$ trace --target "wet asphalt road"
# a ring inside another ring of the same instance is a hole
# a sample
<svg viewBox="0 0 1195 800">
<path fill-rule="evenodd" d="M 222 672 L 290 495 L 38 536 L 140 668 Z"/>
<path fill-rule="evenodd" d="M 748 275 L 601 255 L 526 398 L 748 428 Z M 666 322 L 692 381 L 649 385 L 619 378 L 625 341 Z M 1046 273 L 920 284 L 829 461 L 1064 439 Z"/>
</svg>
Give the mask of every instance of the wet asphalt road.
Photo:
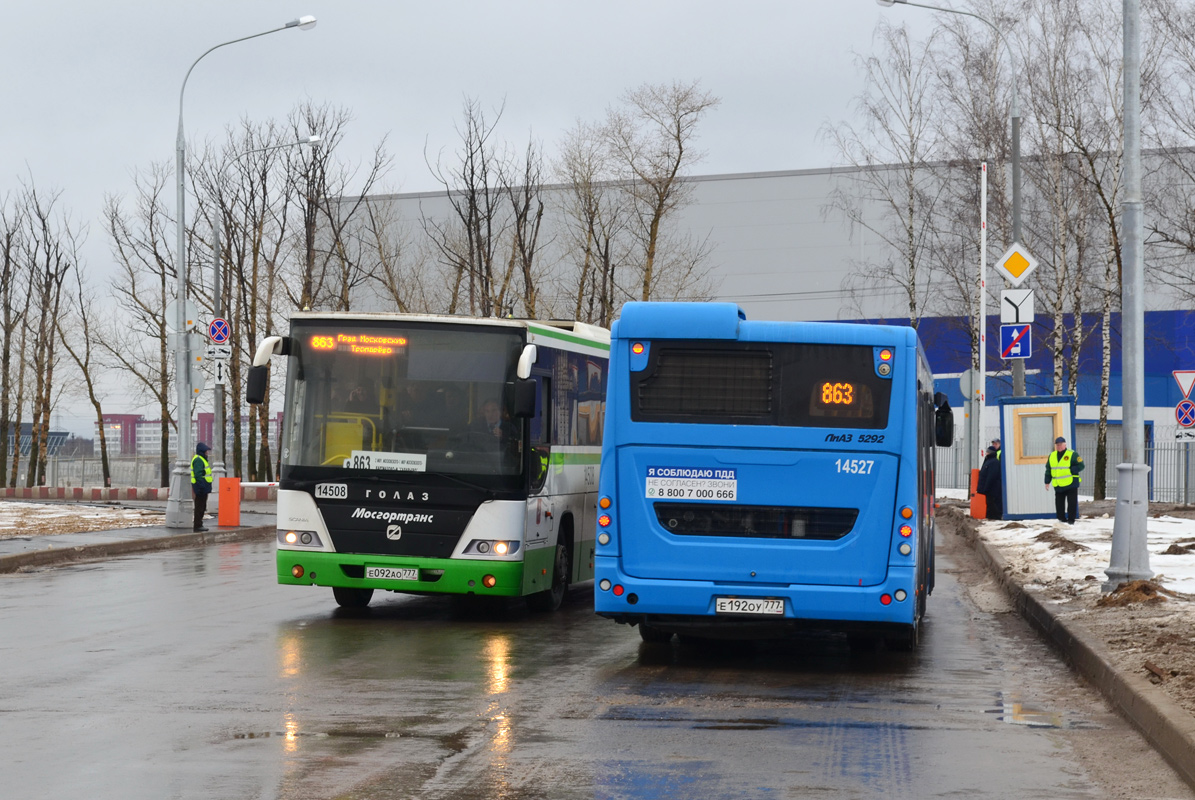
<svg viewBox="0 0 1195 800">
<path fill-rule="evenodd" d="M 443 599 L 377 595 L 370 611 L 350 615 L 335 609 L 330 590 L 276 586 L 270 544 L 222 545 L 0 577 L 0 787 L 8 798 L 536 798 L 1193 797 L 1160 759 L 1015 618 L 964 549 L 948 540 L 939 544 L 939 578 L 920 652 L 851 657 L 844 642 L 829 636 L 780 645 L 716 647 L 640 645 L 636 631 L 593 616 L 591 591 L 577 591 L 556 615 L 529 615 L 518 605 L 492 615 L 460 615 Z"/>
</svg>

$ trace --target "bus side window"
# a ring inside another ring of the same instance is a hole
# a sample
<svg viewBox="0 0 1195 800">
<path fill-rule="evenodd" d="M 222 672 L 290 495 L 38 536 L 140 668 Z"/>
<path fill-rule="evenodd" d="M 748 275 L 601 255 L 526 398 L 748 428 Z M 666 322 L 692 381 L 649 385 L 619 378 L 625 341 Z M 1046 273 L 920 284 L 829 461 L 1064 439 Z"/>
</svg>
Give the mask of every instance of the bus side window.
<svg viewBox="0 0 1195 800">
<path fill-rule="evenodd" d="M 532 490 L 536 491 L 542 487 L 547 476 L 550 453 L 551 431 L 551 422 L 552 416 L 548 402 L 551 397 L 551 378 L 541 375 L 531 375 L 536 384 L 536 413 L 528 422 L 530 426 L 530 462 L 529 469 Z"/>
</svg>

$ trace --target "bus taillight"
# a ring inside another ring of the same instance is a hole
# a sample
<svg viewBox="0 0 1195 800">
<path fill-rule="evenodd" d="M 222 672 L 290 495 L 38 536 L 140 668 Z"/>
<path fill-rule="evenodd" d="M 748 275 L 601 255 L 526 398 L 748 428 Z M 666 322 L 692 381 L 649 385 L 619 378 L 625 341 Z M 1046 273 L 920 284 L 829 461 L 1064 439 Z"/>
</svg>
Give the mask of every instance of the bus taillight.
<svg viewBox="0 0 1195 800">
<path fill-rule="evenodd" d="M 612 590 L 614 595 L 618 596 L 622 596 L 625 590 L 622 585 L 615 585 Z"/>
<path fill-rule="evenodd" d="M 637 342 L 632 345 L 631 350 L 634 354 L 639 355 L 643 353 L 645 349 L 642 343 Z"/>
<path fill-rule="evenodd" d="M 880 600 L 881 604 L 886 606 L 891 604 L 893 597 L 886 593 L 880 596 Z"/>
<path fill-rule="evenodd" d="M 906 538 L 911 537 L 913 530 L 911 526 L 907 524 L 900 527 L 899 532 L 901 536 Z"/>
<path fill-rule="evenodd" d="M 609 526 L 612 522 L 610 515 L 604 514 L 598 518 L 598 522 L 599 526 L 604 528 Z"/>
</svg>

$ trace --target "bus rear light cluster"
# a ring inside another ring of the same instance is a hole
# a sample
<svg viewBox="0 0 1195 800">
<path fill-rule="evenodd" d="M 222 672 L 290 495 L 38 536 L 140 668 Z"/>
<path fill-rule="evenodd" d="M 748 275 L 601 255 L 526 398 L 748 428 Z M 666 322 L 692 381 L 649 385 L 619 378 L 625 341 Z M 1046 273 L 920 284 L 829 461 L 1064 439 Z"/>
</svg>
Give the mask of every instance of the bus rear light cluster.
<svg viewBox="0 0 1195 800">
<path fill-rule="evenodd" d="M 608 514 L 601 514 L 598 518 L 598 525 L 600 529 L 608 528 L 612 522 L 612 517 Z M 602 510 L 611 509 L 612 503 L 611 498 L 607 496 L 600 497 L 598 505 Z M 599 544 L 603 545 L 607 545 L 611 540 L 609 533 L 602 529 L 597 538 Z"/>
<path fill-rule="evenodd" d="M 277 537 L 279 544 L 283 544 L 289 546 L 295 546 L 322 547 L 322 543 L 318 534 L 313 531 L 285 530 L 277 530 Z"/>
</svg>

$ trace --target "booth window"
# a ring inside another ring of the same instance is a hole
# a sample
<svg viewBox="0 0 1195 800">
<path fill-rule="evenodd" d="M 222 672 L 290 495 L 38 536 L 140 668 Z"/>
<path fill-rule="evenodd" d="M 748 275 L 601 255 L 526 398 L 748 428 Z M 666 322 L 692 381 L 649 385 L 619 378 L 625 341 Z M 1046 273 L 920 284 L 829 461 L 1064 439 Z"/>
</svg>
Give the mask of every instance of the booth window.
<svg viewBox="0 0 1195 800">
<path fill-rule="evenodd" d="M 1016 464 L 1045 463 L 1053 449 L 1054 439 L 1062 433 L 1062 409 L 1057 407 L 1037 407 L 1014 411 L 1014 427 Z"/>
</svg>

